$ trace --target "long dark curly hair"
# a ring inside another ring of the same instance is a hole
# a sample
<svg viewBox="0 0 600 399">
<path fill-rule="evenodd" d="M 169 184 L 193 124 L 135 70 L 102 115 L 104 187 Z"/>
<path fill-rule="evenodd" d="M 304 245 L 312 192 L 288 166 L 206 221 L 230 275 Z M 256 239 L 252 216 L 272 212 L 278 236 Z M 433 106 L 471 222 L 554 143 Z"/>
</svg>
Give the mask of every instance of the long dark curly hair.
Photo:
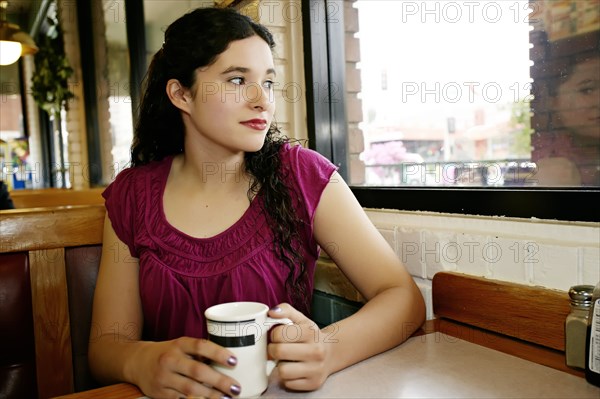
<svg viewBox="0 0 600 399">
<path fill-rule="evenodd" d="M 153 57 L 144 82 L 144 93 L 140 104 L 131 151 L 131 167 L 139 166 L 184 152 L 184 124 L 179 109 L 173 105 L 166 94 L 166 85 L 169 79 L 176 79 L 184 86 L 190 88 L 194 85 L 196 69 L 212 64 L 232 41 L 239 40 L 258 35 L 273 49 L 276 43 L 267 28 L 232 9 L 200 8 L 186 14 L 167 27 L 163 46 Z M 298 232 L 303 222 L 294 211 L 292 196 L 299 201 L 300 196 L 291 194 L 292 187 L 286 186 L 287 171 L 280 158 L 280 149 L 289 139 L 281 135 L 274 122 L 267 133 L 263 147 L 257 152 L 245 153 L 245 171 L 253 178 L 248 193 L 249 201 L 260 192 L 262 205 L 274 237 L 273 248 L 277 256 L 289 269 L 286 285 L 298 309 L 306 313 L 310 308 L 303 251 Z"/>
</svg>

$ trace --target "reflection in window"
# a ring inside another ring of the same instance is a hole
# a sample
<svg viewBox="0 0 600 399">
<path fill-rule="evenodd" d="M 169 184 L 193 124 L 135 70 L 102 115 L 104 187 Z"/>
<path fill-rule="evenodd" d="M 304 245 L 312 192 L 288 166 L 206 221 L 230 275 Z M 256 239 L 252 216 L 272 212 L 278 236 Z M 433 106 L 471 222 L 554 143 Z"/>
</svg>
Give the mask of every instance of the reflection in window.
<svg viewBox="0 0 600 399">
<path fill-rule="evenodd" d="M 532 103 L 535 112 L 532 119 L 534 127 L 532 160 L 539 166 L 538 180 L 544 185 L 581 186 L 600 186 L 600 1 L 554 1 L 540 3 L 540 18 L 532 35 L 534 65 L 532 71 L 535 99 Z"/>
<path fill-rule="evenodd" d="M 356 66 L 360 71 L 360 95 L 363 118 L 359 125 L 364 138 L 364 149 L 360 155 L 364 168 L 364 175 L 351 170 L 351 183 L 355 185 L 484 186 L 598 185 L 599 112 L 598 75 L 598 47 L 598 1 L 552 1 L 549 6 L 540 1 L 431 2 L 358 0 L 353 5 L 358 11 L 358 31 L 354 36 L 360 40 L 360 58 Z M 564 84 L 561 89 L 551 89 L 547 80 L 554 73 Z M 596 39 L 581 39 L 585 34 L 594 35 Z M 561 60 L 543 58 L 560 54 Z M 583 126 L 569 127 L 570 121 Z M 351 163 L 353 170 L 363 165 Z M 585 63 L 578 68 L 580 58 Z M 580 72 L 581 78 L 572 77 Z"/>
</svg>

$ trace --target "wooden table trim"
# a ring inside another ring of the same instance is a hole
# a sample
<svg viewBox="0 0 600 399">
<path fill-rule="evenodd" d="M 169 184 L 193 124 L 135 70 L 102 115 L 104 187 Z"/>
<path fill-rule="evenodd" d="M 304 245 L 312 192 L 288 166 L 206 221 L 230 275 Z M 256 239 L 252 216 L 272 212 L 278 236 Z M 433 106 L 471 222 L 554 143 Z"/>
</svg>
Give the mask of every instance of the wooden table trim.
<svg viewBox="0 0 600 399">
<path fill-rule="evenodd" d="M 585 378 L 583 370 L 578 370 L 566 366 L 564 352 L 528 342 L 516 339 L 508 336 L 449 320 L 443 319 L 436 319 L 435 333 L 440 333 L 450 337 L 463 340 L 511 355 L 539 364 L 543 365 L 574 375 Z"/>
<path fill-rule="evenodd" d="M 142 392 L 134 385 L 126 383 L 121 383 L 112 385 L 99 388 L 82 392 L 57 397 L 54 399 L 128 399 L 135 399 L 144 396 Z"/>
</svg>

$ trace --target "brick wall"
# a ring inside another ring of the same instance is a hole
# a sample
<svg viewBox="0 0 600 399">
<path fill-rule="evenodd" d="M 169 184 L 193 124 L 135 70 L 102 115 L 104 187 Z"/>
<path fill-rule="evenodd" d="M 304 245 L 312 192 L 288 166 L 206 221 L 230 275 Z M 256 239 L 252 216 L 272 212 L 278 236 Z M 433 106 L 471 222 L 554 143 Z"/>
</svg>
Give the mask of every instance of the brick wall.
<svg viewBox="0 0 600 399">
<path fill-rule="evenodd" d="M 359 158 L 360 153 L 364 151 L 364 139 L 362 130 L 359 127 L 359 123 L 363 121 L 362 102 L 358 95 L 361 91 L 362 85 L 360 71 L 357 67 L 357 63 L 360 62 L 360 40 L 354 36 L 359 30 L 358 10 L 353 7 L 355 0 L 343 1 L 344 9 L 344 19 L 346 35 L 345 40 L 346 68 L 346 107 L 348 122 L 348 145 L 349 173 L 349 183 L 359 185 L 364 184 L 365 180 L 365 171 L 364 164 Z"/>
<path fill-rule="evenodd" d="M 67 143 L 68 149 L 68 157 L 71 173 L 69 177 L 71 187 L 78 189 L 89 188 L 87 144 L 87 136 L 81 63 L 79 37 L 77 18 L 76 2 L 69 0 L 59 0 L 58 5 L 58 16 L 62 28 L 65 48 L 65 53 L 74 72 L 69 79 L 68 84 L 75 97 L 68 102 L 68 110 L 66 120 L 68 135 Z"/>
<path fill-rule="evenodd" d="M 241 12 L 266 26 L 273 35 L 276 45 L 274 52 L 274 59 L 277 75 L 275 91 L 276 110 L 274 118 L 282 133 L 289 137 L 302 140 L 308 140 L 305 99 L 306 87 L 304 77 L 302 27 L 300 0 L 280 0 L 276 2 L 260 2 L 255 0 L 241 2 L 236 8 Z"/>
</svg>

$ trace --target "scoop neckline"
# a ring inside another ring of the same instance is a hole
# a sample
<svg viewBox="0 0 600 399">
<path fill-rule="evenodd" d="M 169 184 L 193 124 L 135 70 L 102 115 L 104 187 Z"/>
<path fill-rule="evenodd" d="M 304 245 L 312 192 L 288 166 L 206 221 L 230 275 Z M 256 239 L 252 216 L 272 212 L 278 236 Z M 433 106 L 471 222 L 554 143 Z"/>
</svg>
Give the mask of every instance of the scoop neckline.
<svg viewBox="0 0 600 399">
<path fill-rule="evenodd" d="M 165 164 L 162 172 L 164 177 L 161 182 L 161 186 L 159 192 L 159 199 L 158 197 L 160 218 L 169 230 L 189 240 L 200 242 L 209 242 L 220 239 L 235 232 L 249 217 L 256 213 L 256 209 L 258 206 L 259 197 L 261 197 L 262 191 L 262 187 L 251 201 L 249 206 L 237 221 L 221 232 L 211 237 L 195 237 L 179 229 L 170 223 L 166 216 L 164 209 L 164 195 L 169 174 L 171 170 L 173 161 L 175 156 L 171 155 Z"/>
</svg>

